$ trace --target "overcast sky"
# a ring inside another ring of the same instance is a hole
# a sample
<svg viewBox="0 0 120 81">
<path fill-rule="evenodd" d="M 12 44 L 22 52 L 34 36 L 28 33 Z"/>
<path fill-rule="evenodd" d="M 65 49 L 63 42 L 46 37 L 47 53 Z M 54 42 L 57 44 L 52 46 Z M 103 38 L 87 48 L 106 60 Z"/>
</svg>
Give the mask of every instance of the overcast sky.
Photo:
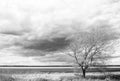
<svg viewBox="0 0 120 81">
<path fill-rule="evenodd" d="M 48 54 L 50 53 L 45 54 L 39 50 L 49 51 L 53 51 L 58 50 L 62 48 L 70 42 L 64 37 L 68 35 L 72 32 L 76 32 L 78 28 L 79 29 L 85 30 L 90 28 L 89 26 L 97 23 L 101 23 L 103 24 L 107 23 L 113 27 L 118 33 L 120 30 L 120 1 L 118 0 L 0 0 L 0 64 L 6 64 L 8 65 L 13 64 L 38 65 L 59 64 L 65 64 L 64 59 L 62 60 L 60 59 L 64 57 L 66 59 L 63 54 Z M 119 57 L 117 60 L 113 60 L 115 63 L 120 61 Z M 116 51 L 117 50 L 116 54 L 120 53 L 119 49 L 117 47 Z"/>
</svg>

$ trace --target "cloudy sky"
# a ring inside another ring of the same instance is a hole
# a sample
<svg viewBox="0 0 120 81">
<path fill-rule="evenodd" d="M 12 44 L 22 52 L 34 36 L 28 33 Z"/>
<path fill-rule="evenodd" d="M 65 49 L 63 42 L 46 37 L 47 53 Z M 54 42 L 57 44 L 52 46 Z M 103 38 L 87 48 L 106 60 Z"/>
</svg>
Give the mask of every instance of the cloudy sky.
<svg viewBox="0 0 120 81">
<path fill-rule="evenodd" d="M 89 26 L 97 23 L 101 23 L 103 24 L 107 23 L 113 27 L 118 33 L 120 30 L 120 1 L 118 0 L 0 0 L 0 65 L 38 65 L 61 64 L 65 64 L 64 60 L 67 58 L 63 55 L 64 54 L 58 53 L 50 54 L 49 52 L 47 53 L 41 52 L 41 50 L 46 51 L 55 51 L 61 49 L 67 45 L 68 45 L 70 41 L 66 39 L 66 35 L 67 36 L 72 33 L 70 32 L 75 32 L 79 29 L 85 30 L 90 28 Z M 118 58 L 114 60 L 111 60 L 115 63 L 118 63 L 120 59 Z M 118 48 L 116 48 L 117 52 L 116 51 L 116 55 L 119 55 L 120 52 Z"/>
</svg>

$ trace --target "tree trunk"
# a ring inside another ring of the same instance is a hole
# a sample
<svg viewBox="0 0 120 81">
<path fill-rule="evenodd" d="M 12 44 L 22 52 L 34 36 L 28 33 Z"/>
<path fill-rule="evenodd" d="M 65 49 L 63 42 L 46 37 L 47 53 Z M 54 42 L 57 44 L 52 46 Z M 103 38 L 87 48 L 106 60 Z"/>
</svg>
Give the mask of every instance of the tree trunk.
<svg viewBox="0 0 120 81">
<path fill-rule="evenodd" d="M 83 69 L 82 67 L 83 77 L 84 78 L 86 78 L 86 69 Z"/>
</svg>

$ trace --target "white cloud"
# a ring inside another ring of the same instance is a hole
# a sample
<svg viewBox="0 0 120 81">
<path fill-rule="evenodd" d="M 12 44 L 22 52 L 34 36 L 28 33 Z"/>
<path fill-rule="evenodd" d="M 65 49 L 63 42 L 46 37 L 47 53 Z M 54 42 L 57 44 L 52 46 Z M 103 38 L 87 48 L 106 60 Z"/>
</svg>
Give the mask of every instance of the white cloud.
<svg viewBox="0 0 120 81">
<path fill-rule="evenodd" d="M 31 29 L 41 32 L 43 32 L 49 28 L 50 30 L 51 28 L 52 27 L 47 27 L 47 28 L 44 26 L 51 24 L 67 22 L 70 23 L 67 21 L 75 20 L 82 21 L 87 19 L 85 18 L 87 18 L 95 13 L 96 13 L 97 10 L 102 3 L 106 1 L 96 0 L 68 0 L 70 1 L 66 0 L 7 0 L 3 1 L 1 0 L 0 7 L 0 12 L 2 12 L 1 14 L 2 20 L 4 20 L 4 22 L 2 21 L 1 25 L 2 25 L 1 31 L 6 31 L 2 28 L 5 28 L 6 30 L 7 31 L 11 29 L 14 29 L 15 31 L 22 30 L 22 27 L 20 26 L 19 25 L 26 15 L 29 15 L 34 28 Z"/>
<path fill-rule="evenodd" d="M 36 40 L 40 41 L 41 38 L 43 38 L 43 36 L 53 37 L 59 35 L 59 36 L 64 35 L 66 34 L 64 33 L 68 33 L 76 31 L 76 27 L 78 28 L 82 26 L 79 26 L 71 27 L 71 23 L 73 24 L 78 23 L 82 23 L 83 25 L 82 29 L 83 28 L 96 23 L 96 22 L 103 21 L 110 22 L 110 25 L 115 28 L 119 31 L 120 25 L 119 23 L 120 19 L 120 2 L 117 2 L 117 0 L 0 0 L 0 48 L 4 48 L 2 47 L 8 48 L 11 46 L 16 46 L 14 47 L 18 49 L 17 46 L 14 45 L 15 42 L 19 42 L 23 44 L 29 43 L 29 41 Z M 33 59 L 25 57 L 19 56 L 13 52 L 9 51 L 11 50 L 5 50 L 7 51 L 6 55 L 4 52 L 1 52 L 3 56 L 1 58 L 0 56 L 1 63 L 2 64 L 6 63 L 10 64 L 14 63 L 13 64 L 20 62 L 25 64 L 26 63 L 37 63 Z M 13 63 L 12 58 L 17 58 L 13 60 L 15 61 Z M 20 61 L 22 60 L 20 59 L 28 59 L 26 60 Z M 15 49 L 11 49 L 12 51 L 17 50 Z M 55 34 L 56 35 L 51 34 L 51 32 Z M 3 60 L 5 59 L 10 59 L 8 60 Z M 61 26 L 61 25 L 65 25 L 66 26 Z M 56 31 L 57 33 L 57 34 L 55 33 Z M 2 58 L 5 57 L 4 59 Z"/>
</svg>

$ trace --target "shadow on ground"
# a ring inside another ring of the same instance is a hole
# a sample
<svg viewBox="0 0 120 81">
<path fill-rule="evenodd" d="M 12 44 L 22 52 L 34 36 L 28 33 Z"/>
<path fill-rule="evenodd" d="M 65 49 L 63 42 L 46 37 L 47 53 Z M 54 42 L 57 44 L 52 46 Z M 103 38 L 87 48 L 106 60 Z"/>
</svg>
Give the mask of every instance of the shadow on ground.
<svg viewBox="0 0 120 81">
<path fill-rule="evenodd" d="M 86 77 L 88 78 L 95 79 L 98 79 L 103 80 L 108 79 L 116 81 L 120 81 L 120 75 L 116 74 L 111 74 L 113 75 L 101 75 L 97 76 L 93 75 L 94 76 L 90 75 Z"/>
</svg>

